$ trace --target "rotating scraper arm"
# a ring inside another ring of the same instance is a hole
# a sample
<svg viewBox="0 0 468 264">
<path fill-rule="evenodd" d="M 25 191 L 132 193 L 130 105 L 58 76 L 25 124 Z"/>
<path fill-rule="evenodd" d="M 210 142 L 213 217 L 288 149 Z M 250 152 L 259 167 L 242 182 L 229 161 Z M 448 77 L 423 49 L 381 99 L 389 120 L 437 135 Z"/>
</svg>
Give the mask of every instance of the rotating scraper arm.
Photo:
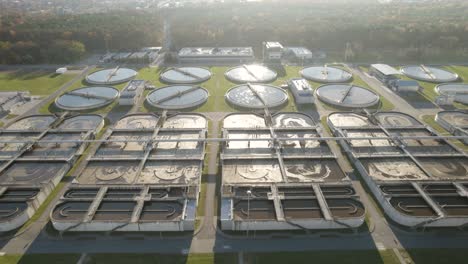
<svg viewBox="0 0 468 264">
<path fill-rule="evenodd" d="M 253 78 L 254 76 L 254 79 L 258 81 L 258 77 L 250 70 L 248 66 L 244 64 L 244 65 L 241 66 L 247 71 L 248 75 L 249 73 Z"/>
<path fill-rule="evenodd" d="M 156 104 L 160 104 L 167 101 L 175 98 L 180 97 L 184 95 L 192 92 L 196 90 L 201 89 L 201 87 L 199 86 L 194 86 L 189 89 L 184 91 L 179 91 L 173 94 L 163 98 L 159 100 L 154 102 Z"/>
<path fill-rule="evenodd" d="M 189 76 L 201 81 L 202 79 L 201 77 L 195 74 L 185 70 L 178 68 L 172 68 L 171 70 L 178 72 L 184 75 Z"/>
</svg>

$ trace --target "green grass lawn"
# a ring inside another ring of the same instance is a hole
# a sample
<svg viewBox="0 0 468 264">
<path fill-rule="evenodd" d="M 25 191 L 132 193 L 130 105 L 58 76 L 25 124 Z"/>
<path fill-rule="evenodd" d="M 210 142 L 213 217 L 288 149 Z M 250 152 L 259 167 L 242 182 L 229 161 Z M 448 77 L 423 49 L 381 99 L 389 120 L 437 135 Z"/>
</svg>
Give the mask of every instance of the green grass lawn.
<svg viewBox="0 0 468 264">
<path fill-rule="evenodd" d="M 412 249 L 407 251 L 408 253 L 416 264 L 422 263 L 425 264 L 437 264 L 441 263 L 454 264 L 463 264 L 467 263 L 467 256 L 466 249 Z"/>
<path fill-rule="evenodd" d="M 375 250 L 365 250 L 343 251 L 328 251 L 297 252 L 286 252 L 262 253 L 248 254 L 249 263 L 256 264 L 283 264 L 287 263 L 302 264 L 316 263 L 325 264 L 329 263 L 332 264 L 338 263 L 343 264 L 365 263 L 380 264 L 378 263 L 387 264 L 395 264 L 399 263 L 397 258 L 394 253 L 390 250 L 379 251 Z"/>
<path fill-rule="evenodd" d="M 183 264 L 211 264 L 215 263 L 230 264 L 237 264 L 237 254 L 200 254 L 178 255 L 149 254 L 94 254 L 90 256 L 88 263 L 91 264 L 125 264 L 129 263 L 136 264 Z"/>
<path fill-rule="evenodd" d="M 0 256 L 0 263 L 3 264 L 60 264 L 64 264 L 75 263 L 80 259 L 80 254 L 34 254 L 30 255 L 10 255 Z"/>
<path fill-rule="evenodd" d="M 15 71 L 4 71 L 0 72 L 0 91 L 29 91 L 33 95 L 47 95 L 59 89 L 63 85 L 74 78 L 77 74 L 68 74 L 58 75 L 51 71 L 38 71 L 40 70 L 33 71 L 17 70 Z"/>
</svg>

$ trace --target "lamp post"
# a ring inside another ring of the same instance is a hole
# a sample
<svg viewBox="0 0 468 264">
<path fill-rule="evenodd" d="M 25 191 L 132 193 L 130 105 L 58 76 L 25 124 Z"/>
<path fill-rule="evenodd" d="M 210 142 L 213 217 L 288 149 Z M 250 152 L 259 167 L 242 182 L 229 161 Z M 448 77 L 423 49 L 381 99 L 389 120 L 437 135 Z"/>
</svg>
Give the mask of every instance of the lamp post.
<svg viewBox="0 0 468 264">
<path fill-rule="evenodd" d="M 248 198 L 247 205 L 247 237 L 249 237 L 250 218 L 250 197 L 252 193 L 250 189 L 248 190 L 247 191 Z"/>
</svg>

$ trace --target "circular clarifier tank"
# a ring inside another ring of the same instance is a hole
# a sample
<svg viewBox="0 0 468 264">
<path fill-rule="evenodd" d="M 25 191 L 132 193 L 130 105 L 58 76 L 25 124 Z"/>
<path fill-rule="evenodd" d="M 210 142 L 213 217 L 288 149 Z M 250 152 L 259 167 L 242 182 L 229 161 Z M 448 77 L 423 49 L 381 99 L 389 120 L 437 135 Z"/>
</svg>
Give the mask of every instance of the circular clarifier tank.
<svg viewBox="0 0 468 264">
<path fill-rule="evenodd" d="M 107 69 L 98 71 L 91 74 L 86 77 L 86 81 L 91 84 L 100 85 L 112 85 L 126 82 L 131 80 L 136 77 L 137 73 L 136 71 L 131 69 L 125 68 L 115 68 L 111 69 Z"/>
<path fill-rule="evenodd" d="M 421 65 L 419 66 L 406 66 L 401 69 L 401 72 L 410 78 L 417 80 L 436 83 L 452 82 L 458 80 L 459 76 L 457 74 L 444 69 L 439 68 L 430 66 Z"/>
<path fill-rule="evenodd" d="M 169 109 L 173 110 L 178 109 L 184 109 L 191 108 L 199 106 L 203 104 L 207 101 L 209 96 L 209 92 L 205 89 L 201 87 L 197 86 L 168 86 L 156 90 L 151 93 L 147 97 L 147 101 L 151 106 L 162 109 Z"/>
<path fill-rule="evenodd" d="M 57 98 L 55 102 L 56 106 L 64 110 L 77 111 L 88 110 L 100 108 L 110 104 L 116 100 L 119 95 L 119 91 L 117 89 L 110 87 L 82 87 L 65 93 Z"/>
<path fill-rule="evenodd" d="M 264 66 L 260 65 L 242 65 L 229 70 L 225 73 L 225 77 L 229 80 L 236 83 L 266 83 L 273 82 L 277 77 L 277 73 L 274 71 Z"/>
<path fill-rule="evenodd" d="M 334 67 L 324 66 L 314 66 L 312 67 L 305 68 L 299 73 L 305 78 L 311 81 L 325 83 L 336 83 L 349 82 L 352 78 L 352 74 L 342 69 Z"/>
<path fill-rule="evenodd" d="M 451 83 L 447 84 L 441 84 L 435 87 L 435 90 L 438 94 L 443 95 L 455 95 L 455 101 L 460 102 L 458 103 L 468 104 L 468 83 Z"/>
<path fill-rule="evenodd" d="M 163 82 L 177 84 L 192 84 L 205 82 L 211 78 L 211 73 L 208 69 L 197 67 L 182 67 L 178 68 L 172 68 L 165 71 L 159 76 Z"/>
<path fill-rule="evenodd" d="M 364 108 L 373 106 L 379 103 L 380 100 L 377 94 L 365 88 L 357 86 L 346 84 L 331 84 L 320 86 L 316 91 L 316 96 L 321 100 L 326 103 L 336 106 L 340 107 L 353 108 Z"/>
<path fill-rule="evenodd" d="M 16 121 L 16 122 L 7 127 L 6 130 L 44 130 L 48 128 L 56 119 L 57 118 L 52 115 L 36 115 L 32 116 L 29 116 Z"/>
<path fill-rule="evenodd" d="M 288 96 L 287 92 L 280 88 L 275 86 L 263 84 L 246 84 L 244 85 L 240 85 L 232 88 L 226 93 L 225 97 L 228 102 L 233 105 L 243 108 L 255 109 L 272 108 L 278 107 L 288 102 Z"/>
</svg>

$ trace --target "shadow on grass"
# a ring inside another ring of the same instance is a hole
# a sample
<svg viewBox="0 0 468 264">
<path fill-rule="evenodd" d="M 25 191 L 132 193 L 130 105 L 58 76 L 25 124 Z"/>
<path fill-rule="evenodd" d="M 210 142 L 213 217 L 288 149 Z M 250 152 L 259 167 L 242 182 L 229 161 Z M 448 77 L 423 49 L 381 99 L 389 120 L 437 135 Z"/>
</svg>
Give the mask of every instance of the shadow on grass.
<svg viewBox="0 0 468 264">
<path fill-rule="evenodd" d="M 18 264 L 47 264 L 51 263 L 58 264 L 62 264 L 77 263 L 80 257 L 80 254 L 27 254 L 22 256 L 20 260 L 19 259 Z"/>
<path fill-rule="evenodd" d="M 266 66 L 271 69 L 275 71 L 277 74 L 278 78 L 282 78 L 287 76 L 287 72 L 285 68 L 282 64 L 267 64 Z"/>
<path fill-rule="evenodd" d="M 407 103 L 417 109 L 429 109 L 438 108 L 438 106 L 436 105 L 421 94 L 419 93 L 399 93 L 400 97 L 407 101 Z"/>
<path fill-rule="evenodd" d="M 412 249 L 406 251 L 408 252 L 415 264 L 434 264 L 443 263 L 458 264 L 467 263 L 467 258 L 466 249 Z"/>
<path fill-rule="evenodd" d="M 361 263 L 370 263 L 374 264 L 385 263 L 393 263 L 391 262 L 386 262 L 385 255 L 383 258 L 378 250 L 357 250 L 351 251 L 327 251 L 305 252 L 286 252 L 264 253 L 249 253 L 246 257 L 248 263 L 257 264 L 282 264 L 286 263 L 305 264 L 316 263 L 325 264 L 329 263 L 334 264 L 338 263 L 342 264 Z"/>
</svg>

